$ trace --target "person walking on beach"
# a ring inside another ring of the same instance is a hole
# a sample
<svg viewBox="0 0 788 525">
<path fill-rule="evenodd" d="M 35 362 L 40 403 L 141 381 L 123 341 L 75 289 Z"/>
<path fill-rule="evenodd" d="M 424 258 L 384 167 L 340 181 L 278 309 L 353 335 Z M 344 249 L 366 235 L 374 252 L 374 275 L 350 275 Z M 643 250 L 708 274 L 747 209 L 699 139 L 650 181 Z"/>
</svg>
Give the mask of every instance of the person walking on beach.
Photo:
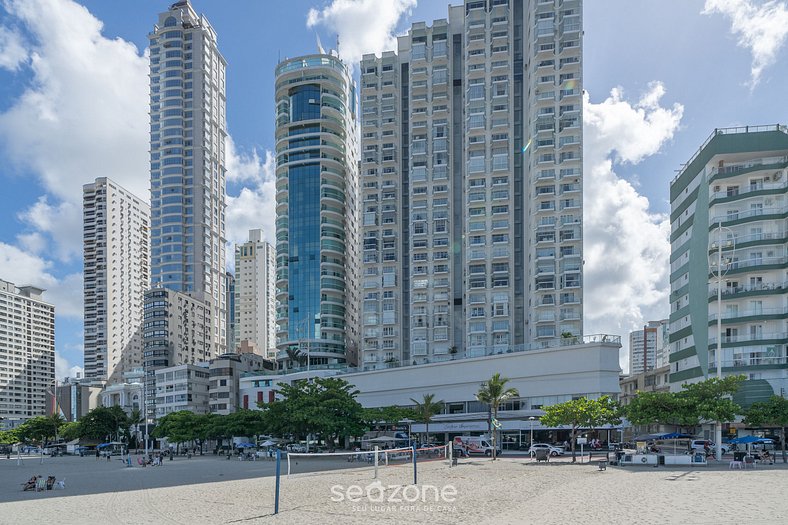
<svg viewBox="0 0 788 525">
<path fill-rule="evenodd" d="M 96 450 L 96 460 L 99 460 L 100 458 L 100 452 L 98 448 Z"/>
</svg>

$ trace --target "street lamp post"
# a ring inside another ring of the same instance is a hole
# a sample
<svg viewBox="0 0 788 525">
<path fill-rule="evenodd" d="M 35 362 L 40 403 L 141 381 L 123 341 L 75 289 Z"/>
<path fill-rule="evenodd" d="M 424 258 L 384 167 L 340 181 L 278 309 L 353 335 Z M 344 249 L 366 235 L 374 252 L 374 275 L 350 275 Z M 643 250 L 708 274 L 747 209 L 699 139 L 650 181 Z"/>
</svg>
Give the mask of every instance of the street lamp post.
<svg viewBox="0 0 788 525">
<path fill-rule="evenodd" d="M 533 447 L 533 428 L 535 417 L 530 415 L 529 419 L 530 423 L 530 440 L 529 447 Z"/>
<path fill-rule="evenodd" d="M 716 272 L 712 271 L 712 274 L 716 273 L 717 289 L 717 318 L 716 320 L 717 330 L 715 360 L 716 372 L 716 379 L 722 380 L 722 361 L 721 357 L 722 351 L 722 287 L 723 277 L 727 274 L 728 268 L 728 263 L 723 273 L 723 263 L 722 252 L 723 248 L 722 237 L 723 229 L 730 233 L 732 250 L 735 250 L 735 239 L 733 231 L 729 228 L 722 226 L 721 222 L 717 222 L 717 251 Z M 722 427 L 722 421 L 717 421 L 715 425 L 715 434 L 716 457 L 719 462 L 722 456 L 721 451 Z"/>
</svg>

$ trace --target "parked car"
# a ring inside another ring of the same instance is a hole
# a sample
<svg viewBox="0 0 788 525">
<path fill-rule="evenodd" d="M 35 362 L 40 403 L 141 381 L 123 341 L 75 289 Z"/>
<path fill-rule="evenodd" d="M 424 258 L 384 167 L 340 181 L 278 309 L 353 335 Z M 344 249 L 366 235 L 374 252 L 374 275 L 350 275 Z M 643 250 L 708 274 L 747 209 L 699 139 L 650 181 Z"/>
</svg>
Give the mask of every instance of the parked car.
<svg viewBox="0 0 788 525">
<path fill-rule="evenodd" d="M 705 451 L 707 444 L 711 451 L 716 451 L 716 444 L 708 440 L 693 440 L 691 444 L 691 449 L 698 451 Z M 728 453 L 730 449 L 730 445 L 721 444 L 721 452 L 723 455 Z"/>
<path fill-rule="evenodd" d="M 542 443 L 534 443 L 528 450 L 528 454 L 534 458 L 536 454 L 536 451 L 540 449 L 544 450 L 548 450 L 551 457 L 555 457 L 564 454 L 564 448 Z"/>
<path fill-rule="evenodd" d="M 295 444 L 288 444 L 285 449 L 289 452 L 298 453 L 303 453 L 307 452 L 306 447 L 305 445 L 299 444 L 293 443 Z"/>
</svg>

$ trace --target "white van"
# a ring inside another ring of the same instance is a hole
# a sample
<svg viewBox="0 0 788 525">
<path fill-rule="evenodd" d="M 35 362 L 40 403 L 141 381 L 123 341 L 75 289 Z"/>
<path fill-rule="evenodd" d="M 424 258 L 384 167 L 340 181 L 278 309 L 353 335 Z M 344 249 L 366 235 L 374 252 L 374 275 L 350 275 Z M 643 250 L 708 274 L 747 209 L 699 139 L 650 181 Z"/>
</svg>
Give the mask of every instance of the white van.
<svg viewBox="0 0 788 525">
<path fill-rule="evenodd" d="M 458 436 L 454 438 L 453 445 L 455 449 L 459 449 L 468 455 L 480 455 L 491 456 L 493 448 L 491 444 L 491 440 L 486 436 Z M 499 444 L 496 447 L 496 455 L 501 455 L 501 448 Z"/>
</svg>

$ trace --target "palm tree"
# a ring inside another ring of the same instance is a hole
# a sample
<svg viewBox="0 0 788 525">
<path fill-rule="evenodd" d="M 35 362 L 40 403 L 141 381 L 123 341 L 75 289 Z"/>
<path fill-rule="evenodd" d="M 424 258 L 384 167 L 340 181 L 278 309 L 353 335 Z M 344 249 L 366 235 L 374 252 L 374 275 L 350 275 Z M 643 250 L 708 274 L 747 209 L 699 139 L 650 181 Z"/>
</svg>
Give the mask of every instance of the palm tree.
<svg viewBox="0 0 788 525">
<path fill-rule="evenodd" d="M 509 379 L 501 377 L 500 373 L 495 373 L 489 380 L 482 383 L 480 390 L 476 393 L 476 399 L 480 402 L 487 404 L 490 408 L 492 412 L 492 418 L 497 421 L 498 411 L 501 404 L 510 399 L 519 396 L 518 390 L 514 388 L 506 388 Z M 492 459 L 496 460 L 496 432 L 491 427 L 492 451 Z"/>
<path fill-rule="evenodd" d="M 435 394 L 424 394 L 421 402 L 411 398 L 411 400 L 415 405 L 413 419 L 426 425 L 425 431 L 426 438 L 429 439 L 429 423 L 433 417 L 441 412 L 445 401 L 434 401 Z"/>
<path fill-rule="evenodd" d="M 140 424 L 144 422 L 143 417 L 142 411 L 138 408 L 134 408 L 131 412 L 129 418 L 129 426 L 134 428 L 134 442 L 137 447 L 139 447 L 139 441 L 138 437 Z"/>
<path fill-rule="evenodd" d="M 301 366 L 305 365 L 307 360 L 308 356 L 302 352 L 299 348 L 287 348 L 286 353 L 290 362 L 291 369 L 297 362 Z"/>
</svg>

